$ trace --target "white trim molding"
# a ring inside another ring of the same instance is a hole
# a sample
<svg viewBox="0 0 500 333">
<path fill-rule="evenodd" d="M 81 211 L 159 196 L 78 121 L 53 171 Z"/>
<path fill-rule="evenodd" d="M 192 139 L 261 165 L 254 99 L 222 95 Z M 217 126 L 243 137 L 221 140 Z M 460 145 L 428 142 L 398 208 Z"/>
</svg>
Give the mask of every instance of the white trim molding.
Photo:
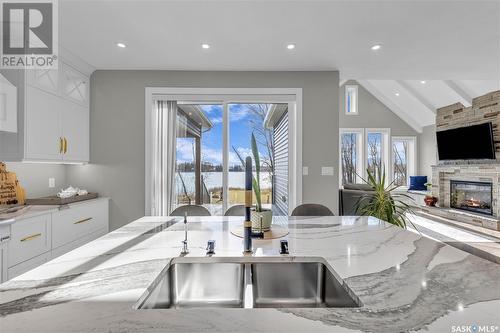
<svg viewBox="0 0 500 333">
<path fill-rule="evenodd" d="M 289 103 L 288 111 L 289 119 L 289 214 L 293 208 L 302 203 L 302 88 L 190 88 L 168 87 L 145 87 L 145 215 L 151 215 L 152 190 L 153 186 L 152 169 L 152 118 L 153 109 L 155 100 L 161 99 L 183 101 L 193 101 L 204 103 L 222 104 L 224 109 L 224 118 L 228 121 L 227 103 L 250 103 L 254 102 L 269 103 Z M 226 148 L 228 143 L 227 128 L 224 132 L 223 142 Z M 223 156 L 224 164 L 227 164 L 228 156 Z M 223 179 L 223 183 L 228 181 L 227 174 Z"/>
</svg>

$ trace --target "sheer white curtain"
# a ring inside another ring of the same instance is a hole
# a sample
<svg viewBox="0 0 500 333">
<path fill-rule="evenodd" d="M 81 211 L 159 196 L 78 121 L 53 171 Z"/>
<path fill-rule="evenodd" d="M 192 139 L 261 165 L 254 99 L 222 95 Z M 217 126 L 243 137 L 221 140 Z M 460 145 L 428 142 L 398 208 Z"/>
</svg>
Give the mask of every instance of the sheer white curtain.
<svg viewBox="0 0 500 333">
<path fill-rule="evenodd" d="M 153 142 L 153 176 L 152 215 L 159 216 L 167 216 L 171 211 L 175 199 L 175 195 L 176 145 L 177 111 L 177 101 L 157 101 L 154 106 L 153 125 L 153 131 L 154 135 Z"/>
</svg>

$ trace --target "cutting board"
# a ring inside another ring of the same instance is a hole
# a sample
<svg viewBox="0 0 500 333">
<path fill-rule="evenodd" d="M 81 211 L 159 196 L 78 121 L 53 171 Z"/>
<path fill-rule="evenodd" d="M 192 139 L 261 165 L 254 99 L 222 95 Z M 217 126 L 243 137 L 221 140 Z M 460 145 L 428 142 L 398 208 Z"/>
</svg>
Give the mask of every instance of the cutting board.
<svg viewBox="0 0 500 333">
<path fill-rule="evenodd" d="M 7 171 L 6 165 L 0 161 L 0 205 L 15 205 L 13 204 L 22 205 L 25 203 L 25 191 L 20 185 L 15 173 Z"/>
</svg>

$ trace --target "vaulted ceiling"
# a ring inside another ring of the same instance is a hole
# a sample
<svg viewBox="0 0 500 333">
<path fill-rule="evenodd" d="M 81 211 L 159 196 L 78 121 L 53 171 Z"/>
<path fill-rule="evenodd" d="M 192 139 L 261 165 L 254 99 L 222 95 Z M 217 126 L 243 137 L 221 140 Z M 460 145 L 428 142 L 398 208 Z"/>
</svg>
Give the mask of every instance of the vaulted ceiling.
<svg viewBox="0 0 500 333">
<path fill-rule="evenodd" d="M 493 91 L 500 90 L 500 80 L 372 80 L 362 79 L 357 81 L 375 97 L 411 126 L 418 132 L 422 132 L 422 127 L 434 124 L 436 109 L 445 106 L 459 102 L 466 106 L 471 106 L 473 97 L 474 98 Z M 341 85 L 347 81 L 341 80 Z"/>
</svg>

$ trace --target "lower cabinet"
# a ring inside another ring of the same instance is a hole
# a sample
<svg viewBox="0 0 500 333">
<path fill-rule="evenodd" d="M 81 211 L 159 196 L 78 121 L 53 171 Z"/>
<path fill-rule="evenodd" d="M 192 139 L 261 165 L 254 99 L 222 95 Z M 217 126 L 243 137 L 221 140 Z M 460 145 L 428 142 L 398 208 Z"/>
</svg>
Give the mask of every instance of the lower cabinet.
<svg viewBox="0 0 500 333">
<path fill-rule="evenodd" d="M 7 278 L 10 279 L 40 265 L 45 262 L 72 250 L 105 234 L 109 231 L 109 204 L 106 198 L 99 199 L 63 206 L 58 210 L 45 214 L 17 220 L 11 226 L 11 238 L 7 245 Z"/>
</svg>

